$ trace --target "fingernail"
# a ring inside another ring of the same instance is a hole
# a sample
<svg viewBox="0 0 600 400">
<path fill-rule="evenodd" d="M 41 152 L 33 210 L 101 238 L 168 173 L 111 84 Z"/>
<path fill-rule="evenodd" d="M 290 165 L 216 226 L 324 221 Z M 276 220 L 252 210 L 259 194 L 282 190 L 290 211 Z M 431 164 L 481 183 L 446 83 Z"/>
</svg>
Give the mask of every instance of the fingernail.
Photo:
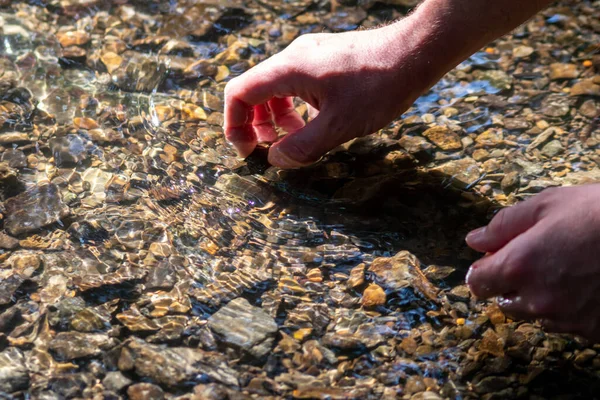
<svg viewBox="0 0 600 400">
<path fill-rule="evenodd" d="M 272 146 L 269 151 L 268 160 L 271 165 L 284 169 L 298 168 L 306 165 L 310 165 L 310 163 L 306 164 L 301 163 L 292 159 L 288 155 L 281 151 L 278 146 Z"/>
<path fill-rule="evenodd" d="M 472 265 L 469 269 L 466 275 L 465 282 L 471 291 L 471 282 L 470 282 L 472 275 L 473 270 L 477 268 L 476 267 L 475 265 Z"/>
<path fill-rule="evenodd" d="M 474 282 L 472 282 L 473 278 L 473 272 L 480 266 L 477 262 L 473 264 L 472 264 L 467 273 L 465 279 L 465 283 L 469 289 L 474 295 L 477 290 L 477 287 L 474 287 Z"/>
<path fill-rule="evenodd" d="M 466 241 L 471 243 L 479 241 L 484 237 L 486 228 L 485 226 L 474 230 L 468 233 L 466 237 Z"/>
</svg>

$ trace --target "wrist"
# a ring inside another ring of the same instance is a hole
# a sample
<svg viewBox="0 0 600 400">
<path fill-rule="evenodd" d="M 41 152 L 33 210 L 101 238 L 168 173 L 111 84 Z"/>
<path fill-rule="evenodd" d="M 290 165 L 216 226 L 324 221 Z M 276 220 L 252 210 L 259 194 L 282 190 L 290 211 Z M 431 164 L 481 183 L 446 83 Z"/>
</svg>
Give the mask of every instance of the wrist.
<svg viewBox="0 0 600 400">
<path fill-rule="evenodd" d="M 421 15 L 418 8 L 416 12 L 396 22 L 378 29 L 378 59 L 381 64 L 389 83 L 400 97 L 406 99 L 411 103 L 436 83 L 449 71 L 462 61 L 461 57 L 457 55 L 456 49 L 447 48 L 437 34 L 437 27 L 432 26 L 431 16 Z"/>
</svg>

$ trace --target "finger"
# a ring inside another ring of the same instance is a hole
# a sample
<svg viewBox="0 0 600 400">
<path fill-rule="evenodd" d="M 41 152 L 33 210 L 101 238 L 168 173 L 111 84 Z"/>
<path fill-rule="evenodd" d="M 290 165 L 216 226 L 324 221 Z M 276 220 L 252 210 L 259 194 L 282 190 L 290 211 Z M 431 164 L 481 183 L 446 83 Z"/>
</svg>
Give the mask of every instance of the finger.
<svg viewBox="0 0 600 400">
<path fill-rule="evenodd" d="M 272 112 L 275 124 L 288 132 L 294 132 L 304 127 L 305 123 L 301 116 L 295 110 L 292 97 L 284 97 L 282 98 L 276 97 L 269 101 L 269 106 Z"/>
<path fill-rule="evenodd" d="M 254 107 L 254 116 L 252 126 L 257 136 L 258 142 L 271 142 L 276 140 L 278 135 L 273 125 L 271 112 L 266 104 L 262 104 Z"/>
<path fill-rule="evenodd" d="M 489 225 L 475 230 L 469 233 L 466 238 L 467 244 L 472 248 L 481 252 L 495 252 L 504 246 L 511 240 L 536 224 L 538 215 L 537 211 L 538 203 L 534 197 L 534 199 L 522 202 L 510 207 L 502 209 L 492 220 Z"/>
<path fill-rule="evenodd" d="M 498 305 L 505 314 L 512 316 L 516 319 L 524 319 L 528 320 L 544 318 L 547 319 L 563 319 L 573 313 L 576 313 L 584 305 L 571 301 L 567 301 L 567 297 L 562 293 L 540 288 L 534 287 L 528 290 L 524 290 L 520 293 L 506 296 L 501 296 L 498 300 Z"/>
<path fill-rule="evenodd" d="M 561 334 L 559 333 L 579 335 L 590 340 L 596 340 L 600 337 L 600 333 L 598 327 L 597 319 L 581 320 L 562 320 L 542 319 L 540 323 L 546 332 Z"/>
<path fill-rule="evenodd" d="M 470 268 L 466 278 L 468 286 L 475 296 L 482 298 L 487 298 L 504 295 L 510 293 L 519 293 L 523 287 L 530 285 L 540 269 L 538 263 L 543 263 L 543 245 L 539 239 L 543 233 L 544 227 L 534 227 L 515 238 L 497 252 L 479 260 Z"/>
<path fill-rule="evenodd" d="M 549 332 L 560 333 L 567 333 L 578 334 L 592 340 L 600 339 L 600 305 L 597 301 L 593 301 L 586 304 L 580 310 L 554 317 L 542 318 L 540 322 Z"/>
<path fill-rule="evenodd" d="M 295 91 L 290 82 L 296 85 L 303 85 L 302 78 L 292 70 L 278 67 L 278 56 L 274 56 L 247 71 L 242 75 L 228 82 L 225 88 L 224 127 L 225 136 L 236 148 L 241 157 L 246 157 L 252 152 L 257 142 L 256 133 L 251 129 L 254 118 L 253 114 L 254 106 L 266 103 L 275 96 L 292 96 L 296 95 Z"/>
<path fill-rule="evenodd" d="M 290 133 L 272 146 L 269 151 L 269 163 L 280 168 L 297 168 L 313 164 L 321 158 L 325 153 L 339 145 L 340 137 L 339 132 L 331 132 L 331 123 L 326 113 L 321 112 L 319 116 L 312 121 L 303 128 L 295 132 Z"/>
<path fill-rule="evenodd" d="M 519 296 L 515 294 L 515 295 L 500 297 L 498 298 L 497 303 L 500 309 L 505 316 L 515 321 L 530 321 L 535 320 L 535 316 L 524 307 L 521 307 L 521 302 Z"/>
<path fill-rule="evenodd" d="M 227 140 L 233 144 L 237 151 L 240 157 L 244 158 L 251 154 L 256 147 L 258 142 L 256 133 L 252 126 L 253 125 L 243 125 L 242 127 L 236 128 L 231 128 L 226 131 L 226 136 Z"/>
</svg>

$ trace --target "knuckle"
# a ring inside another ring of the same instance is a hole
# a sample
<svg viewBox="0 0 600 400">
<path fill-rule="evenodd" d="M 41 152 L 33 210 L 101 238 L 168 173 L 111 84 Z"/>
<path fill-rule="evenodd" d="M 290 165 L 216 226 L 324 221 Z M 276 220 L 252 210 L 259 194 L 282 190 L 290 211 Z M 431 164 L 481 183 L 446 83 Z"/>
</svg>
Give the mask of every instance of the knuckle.
<svg viewBox="0 0 600 400">
<path fill-rule="evenodd" d="M 528 264 L 527 257 L 512 253 L 502 258 L 500 262 L 502 277 L 505 281 L 510 282 L 518 282 L 522 280 L 526 277 L 527 273 Z"/>
<path fill-rule="evenodd" d="M 536 202 L 533 207 L 534 220 L 539 221 L 545 217 L 548 213 L 548 211 L 552 204 L 554 200 L 555 193 L 552 189 L 549 193 L 545 191 L 541 193 L 541 195 Z"/>
<path fill-rule="evenodd" d="M 502 208 L 496 215 L 489 224 L 488 228 L 491 233 L 495 235 L 503 231 L 506 224 L 507 216 L 509 212 L 510 208 Z"/>
<path fill-rule="evenodd" d="M 562 192 L 561 191 L 558 187 L 549 187 L 545 189 L 540 193 L 540 194 L 547 197 L 554 197 L 558 194 Z"/>
<path fill-rule="evenodd" d="M 306 46 L 311 46 L 318 45 L 320 41 L 320 39 L 321 41 L 326 34 L 320 33 L 306 33 L 297 37 L 292 43 L 293 44 L 301 46 L 303 45 Z"/>
<path fill-rule="evenodd" d="M 294 48 L 298 47 L 302 48 L 303 47 L 309 47 L 315 44 L 315 36 L 318 34 L 312 33 L 308 33 L 300 36 L 293 40 L 293 41 L 290 46 L 290 47 Z"/>
<path fill-rule="evenodd" d="M 288 144 L 287 149 L 287 153 L 291 155 L 293 154 L 293 158 L 297 161 L 302 162 L 309 162 L 318 157 L 318 155 L 312 154 L 315 152 L 310 148 L 305 145 L 307 144 L 294 142 Z"/>
</svg>

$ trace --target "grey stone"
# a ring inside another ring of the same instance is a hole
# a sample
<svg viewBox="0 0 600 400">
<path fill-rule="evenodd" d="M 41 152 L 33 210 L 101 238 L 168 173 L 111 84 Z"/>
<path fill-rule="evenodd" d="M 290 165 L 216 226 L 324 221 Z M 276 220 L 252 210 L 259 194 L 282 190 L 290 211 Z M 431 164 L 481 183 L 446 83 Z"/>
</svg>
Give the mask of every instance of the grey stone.
<svg viewBox="0 0 600 400">
<path fill-rule="evenodd" d="M 24 363 L 25 359 L 21 351 L 13 347 L 0 353 L 0 392 L 11 393 L 20 390 L 25 390 L 29 385 L 29 375 Z"/>
<path fill-rule="evenodd" d="M 209 318 L 208 322 L 211 329 L 220 337 L 222 341 L 237 348 L 241 349 L 255 357 L 260 358 L 267 354 L 271 349 L 273 344 L 274 336 L 278 329 L 275 320 L 262 309 L 250 305 L 248 301 L 242 298 L 239 298 L 232 301 Z"/>
</svg>

